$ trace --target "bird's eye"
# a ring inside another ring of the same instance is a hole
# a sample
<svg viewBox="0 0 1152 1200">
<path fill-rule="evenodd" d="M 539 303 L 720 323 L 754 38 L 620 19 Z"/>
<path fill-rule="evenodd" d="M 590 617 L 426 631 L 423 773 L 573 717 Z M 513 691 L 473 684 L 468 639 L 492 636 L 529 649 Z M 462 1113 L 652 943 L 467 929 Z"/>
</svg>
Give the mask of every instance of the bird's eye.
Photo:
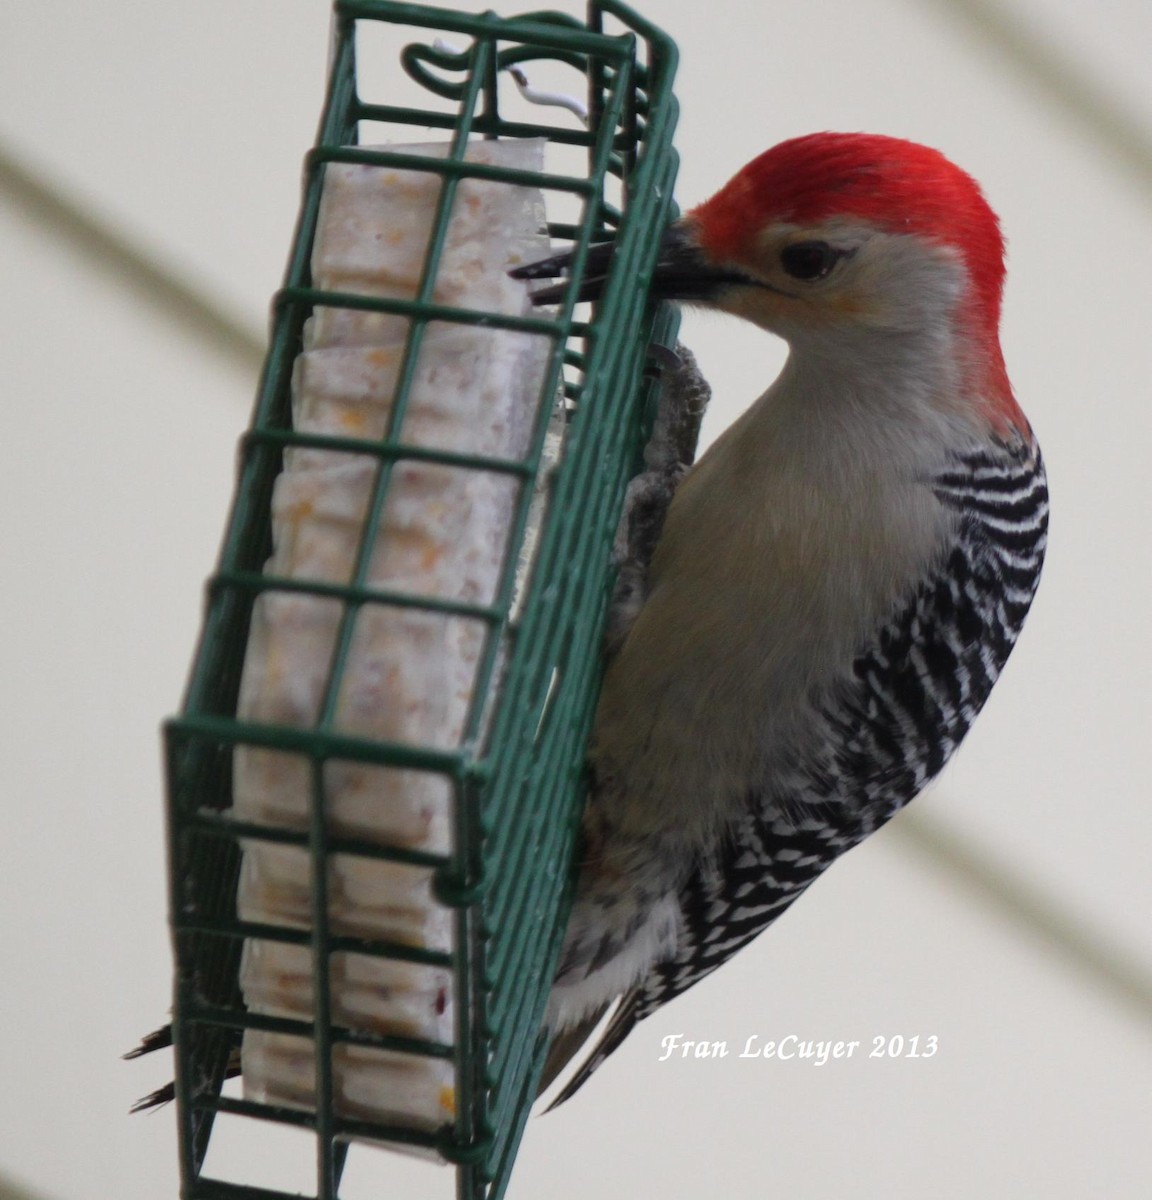
<svg viewBox="0 0 1152 1200">
<path fill-rule="evenodd" d="M 805 241 L 791 244 L 781 251 L 780 260 L 783 270 L 792 278 L 803 281 L 813 281 L 826 277 L 842 254 L 824 241 Z"/>
</svg>

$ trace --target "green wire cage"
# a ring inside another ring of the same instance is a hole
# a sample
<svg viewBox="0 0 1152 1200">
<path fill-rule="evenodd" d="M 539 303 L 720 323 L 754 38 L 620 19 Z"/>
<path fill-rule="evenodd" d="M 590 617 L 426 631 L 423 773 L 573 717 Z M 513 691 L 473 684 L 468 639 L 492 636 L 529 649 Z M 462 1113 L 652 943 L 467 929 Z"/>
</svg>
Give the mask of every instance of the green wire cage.
<svg viewBox="0 0 1152 1200">
<path fill-rule="evenodd" d="M 584 750 L 598 689 L 601 636 L 612 584 L 611 547 L 628 480 L 637 471 L 660 385 L 645 365 L 648 346 L 675 340 L 673 311 L 646 299 L 660 235 L 672 212 L 675 46 L 660 31 L 614 0 L 591 0 L 586 25 L 567 15 L 539 11 L 514 19 L 374 0 L 336 0 L 329 85 L 316 145 L 307 158 L 302 208 L 283 287 L 275 299 L 270 345 L 250 429 L 242 441 L 238 485 L 182 712 L 166 726 L 172 923 L 176 961 L 174 1033 L 182 1189 L 184 1200 L 288 1200 L 290 1193 L 257 1182 L 213 1178 L 204 1167 L 218 1116 L 277 1123 L 313 1131 L 316 1151 L 315 1200 L 336 1200 L 351 1138 L 419 1147 L 456 1165 L 457 1195 L 470 1200 L 503 1195 L 533 1095 L 544 1049 L 540 1028 L 561 938 L 582 789 Z M 396 463 L 414 459 L 497 473 L 518 481 L 511 536 L 494 602 L 482 605 L 383 591 L 368 582 L 372 542 Z M 484 624 L 478 679 L 463 738 L 449 750 L 348 735 L 334 724 L 335 699 L 352 650 L 355 616 L 371 605 L 445 613 Z M 548 339 L 548 359 L 530 451 L 516 462 L 414 449 L 398 435 L 427 325 L 430 321 L 516 330 Z M 572 221 L 549 221 L 548 233 L 575 248 L 570 283 L 557 309 L 508 318 L 433 303 L 433 285 L 459 182 L 470 177 L 540 188 Z M 442 181 L 418 295 L 413 302 L 315 288 L 310 265 L 326 164 L 348 163 L 431 172 Z M 408 332 L 387 434 L 373 441 L 327 436 L 292 428 L 291 377 L 307 318 L 321 307 L 376 312 L 406 317 Z M 366 524 L 348 584 L 323 584 L 269 575 L 272 491 L 286 452 L 301 448 L 368 455 L 376 465 Z M 254 603 L 266 592 L 301 593 L 339 601 L 342 614 L 319 719 L 308 729 L 239 719 L 238 698 Z M 431 773 L 450 784 L 452 848 L 442 855 L 338 835 L 326 814 L 325 767 L 335 761 Z M 329 963 L 340 952 L 432 965 L 452 972 L 456 1032 L 450 1045 L 345 1028 L 333 1021 Z M 421 866 L 433 872 L 435 898 L 453 913 L 451 952 L 347 935 L 331 928 L 327 866 L 335 854 Z M 333 1105 L 333 1051 L 343 1042 L 448 1061 L 455 1075 L 455 1119 L 435 1132 L 350 1119 Z M 308 1038 L 315 1058 L 315 1105 L 311 1109 L 245 1101 L 224 1085 L 241 1036 L 250 1028 Z M 311 927 L 304 929 L 241 920 L 235 900 L 244 846 L 259 843 L 304 848 L 311 861 Z M 304 829 L 237 819 L 232 811 L 234 757 L 241 747 L 281 752 L 308 763 L 311 812 Z M 312 959 L 313 1021 L 290 1020 L 247 1011 L 239 983 L 242 948 L 252 938 L 307 947 Z M 582 77 L 590 109 L 586 126 L 557 110 L 534 109 L 526 120 L 511 120 L 507 69 L 518 64 Z M 563 395 L 565 416 L 563 459 L 554 473 L 525 598 L 514 607 L 516 572 L 556 396 Z M 465 161 L 469 139 L 542 138 L 583 167 L 571 173 L 531 173 Z M 366 101 L 356 68 L 368 37 L 383 30 L 407 41 L 391 79 L 409 90 L 418 83 L 424 108 Z M 437 160 L 362 147 L 364 130 L 392 132 L 442 129 L 450 148 Z M 589 246 L 610 237 L 616 244 L 613 268 L 594 308 L 576 302 Z"/>
</svg>

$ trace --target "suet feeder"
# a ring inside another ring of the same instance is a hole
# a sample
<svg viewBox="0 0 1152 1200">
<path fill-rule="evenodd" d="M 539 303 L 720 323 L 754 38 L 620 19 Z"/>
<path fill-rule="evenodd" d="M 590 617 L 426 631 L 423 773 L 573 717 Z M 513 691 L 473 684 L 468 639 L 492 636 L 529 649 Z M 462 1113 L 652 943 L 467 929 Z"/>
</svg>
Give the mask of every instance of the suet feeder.
<svg viewBox="0 0 1152 1200">
<path fill-rule="evenodd" d="M 290 1192 L 210 1176 L 204 1166 L 219 1115 L 313 1130 L 316 1150 L 315 1200 L 336 1200 L 350 1141 L 406 1146 L 455 1164 L 460 1198 L 502 1196 L 532 1100 L 544 1046 L 539 1032 L 563 929 L 586 743 L 598 687 L 601 638 L 612 581 L 611 546 L 628 480 L 637 471 L 659 384 L 646 365 L 648 346 L 674 341 L 676 317 L 646 296 L 661 233 L 672 214 L 675 46 L 662 32 L 614 0 L 592 0 L 586 22 L 543 10 L 512 19 L 376 0 L 336 0 L 328 91 L 316 145 L 307 158 L 301 211 L 283 287 L 275 299 L 270 344 L 250 428 L 242 442 L 238 484 L 182 711 L 166 726 L 172 919 L 177 977 L 173 1022 L 182 1186 L 184 1200 L 289 1200 Z M 413 461 L 488 473 L 513 481 L 509 541 L 489 603 L 473 603 L 379 588 L 368 571 L 375 531 L 398 470 Z M 336 718 L 337 698 L 355 653 L 354 627 L 361 613 L 380 608 L 458 618 L 481 630 L 474 686 L 461 734 L 452 745 L 422 745 L 347 732 Z M 528 451 L 513 459 L 412 448 L 399 434 L 427 326 L 516 330 L 548 342 Z M 433 283 L 457 192 L 470 178 L 540 189 L 549 201 L 548 235 L 576 249 L 567 295 L 555 308 L 509 317 L 432 301 Z M 311 269 L 325 174 L 330 163 L 425 172 L 440 181 L 416 300 L 321 288 Z M 335 310 L 404 318 L 407 337 L 384 436 L 360 438 L 301 428 L 293 415 L 292 378 L 310 317 Z M 292 454 L 338 452 L 373 462 L 373 481 L 354 569 L 346 583 L 279 577 L 266 566 L 274 548 L 273 489 Z M 269 594 L 319 597 L 340 607 L 335 640 L 316 720 L 306 726 L 242 717 L 240 698 L 255 605 Z M 335 1019 L 331 966 L 339 954 L 415 964 L 451 973 L 454 1033 L 443 1042 L 359 1029 Z M 331 918 L 328 894 L 335 858 L 403 864 L 431 872 L 434 900 L 450 913 L 450 946 L 437 949 L 343 931 Z M 451 837 L 435 852 L 358 837 L 332 823 L 331 765 L 401 771 L 443 781 Z M 436 1129 L 362 1118 L 334 1101 L 334 1060 L 349 1046 L 450 1064 L 454 1115 Z M 245 1030 L 301 1038 L 314 1064 L 314 1104 L 296 1106 L 241 1098 L 223 1085 Z M 293 848 L 310 862 L 310 920 L 290 925 L 241 919 L 236 900 L 243 857 L 258 845 Z M 251 1011 L 240 984 L 243 947 L 252 941 L 305 948 L 311 964 L 309 1020 Z M 307 820 L 294 824 L 239 818 L 233 793 L 237 762 L 255 751 L 292 758 L 308 779 Z M 466 159 L 470 142 L 544 138 L 548 157 L 580 169 L 525 171 Z M 529 108 L 512 84 L 510 67 L 541 80 L 568 75 L 589 97 L 586 124 L 559 108 Z M 367 95 L 357 69 L 378 37 L 406 42 L 389 86 L 423 101 L 415 106 Z M 577 305 L 587 247 L 610 238 L 617 246 L 609 278 L 595 306 Z M 365 145 L 428 141 L 428 130 L 442 131 L 446 152 L 425 158 Z M 548 436 L 562 412 L 562 450 L 543 478 Z M 547 495 L 526 576 L 524 539 L 542 495 Z"/>
</svg>

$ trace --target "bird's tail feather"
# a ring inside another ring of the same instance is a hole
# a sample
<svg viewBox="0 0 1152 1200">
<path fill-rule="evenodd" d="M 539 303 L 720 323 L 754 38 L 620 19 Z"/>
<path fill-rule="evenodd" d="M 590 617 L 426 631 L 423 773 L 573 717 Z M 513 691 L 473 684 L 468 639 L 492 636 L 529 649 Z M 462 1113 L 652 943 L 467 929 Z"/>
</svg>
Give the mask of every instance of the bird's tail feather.
<svg viewBox="0 0 1152 1200">
<path fill-rule="evenodd" d="M 616 1050 L 637 1023 L 639 992 L 634 991 L 624 996 L 599 1041 L 577 1071 L 545 1111 L 550 1112 L 571 1098 L 612 1053 Z M 570 1030 L 562 1032 L 553 1041 L 549 1049 L 540 1088 L 540 1093 L 555 1079 L 563 1068 L 575 1057 L 607 1010 L 606 1006 Z"/>
<path fill-rule="evenodd" d="M 170 1023 L 144 1036 L 138 1045 L 123 1055 L 123 1059 L 132 1059 L 173 1046 L 173 1031 Z M 175 1099 L 175 1082 L 170 1082 L 136 1101 L 130 1109 L 130 1113 L 138 1113 L 159 1107 Z M 230 1079 L 241 1075 L 240 1058 L 240 1048 L 238 1043 L 231 1051 L 224 1078 Z"/>
<path fill-rule="evenodd" d="M 143 1055 L 172 1046 L 173 1036 L 171 1024 L 168 1024 L 142 1037 L 140 1044 L 121 1056 L 126 1060 L 134 1059 Z"/>
<path fill-rule="evenodd" d="M 575 1057 L 591 1035 L 607 1010 L 607 1004 L 595 1011 L 588 1017 L 574 1026 L 565 1029 L 553 1036 L 548 1048 L 541 1076 L 537 1088 L 537 1098 L 547 1090 L 568 1064 Z"/>
</svg>

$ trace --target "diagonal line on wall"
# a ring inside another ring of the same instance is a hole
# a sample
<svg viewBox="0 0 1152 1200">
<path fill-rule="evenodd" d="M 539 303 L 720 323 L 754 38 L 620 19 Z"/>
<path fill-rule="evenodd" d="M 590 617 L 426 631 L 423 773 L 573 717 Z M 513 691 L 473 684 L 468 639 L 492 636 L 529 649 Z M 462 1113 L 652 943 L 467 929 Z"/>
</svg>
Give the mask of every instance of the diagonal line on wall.
<svg viewBox="0 0 1152 1200">
<path fill-rule="evenodd" d="M 149 305 L 150 309 L 164 316 L 217 353 L 253 375 L 260 369 L 264 355 L 265 337 L 232 314 L 222 304 L 171 269 L 126 232 L 90 212 L 83 202 L 69 195 L 20 158 L 7 146 L 0 142 L 0 201 L 20 210 L 50 236 L 75 248 L 111 279 L 115 279 Z"/>
<path fill-rule="evenodd" d="M 1036 85 L 1048 103 L 1075 121 L 1091 138 L 1093 144 L 1107 153 L 1147 190 L 1152 191 L 1152 128 L 1133 114 L 1069 53 L 1063 49 L 1040 27 L 1026 19 L 1003 0 L 930 0 L 934 8 L 965 25 L 1012 65 L 1018 75 Z"/>
<path fill-rule="evenodd" d="M 1071 911 L 1053 892 L 1026 881 L 1005 862 L 997 860 L 990 850 L 938 820 L 914 809 L 902 813 L 891 824 L 892 835 L 920 857 L 928 859 L 1006 920 L 1050 948 L 1145 1023 L 1152 1019 L 1152 972 L 1102 928 L 1096 928 Z"/>
</svg>

